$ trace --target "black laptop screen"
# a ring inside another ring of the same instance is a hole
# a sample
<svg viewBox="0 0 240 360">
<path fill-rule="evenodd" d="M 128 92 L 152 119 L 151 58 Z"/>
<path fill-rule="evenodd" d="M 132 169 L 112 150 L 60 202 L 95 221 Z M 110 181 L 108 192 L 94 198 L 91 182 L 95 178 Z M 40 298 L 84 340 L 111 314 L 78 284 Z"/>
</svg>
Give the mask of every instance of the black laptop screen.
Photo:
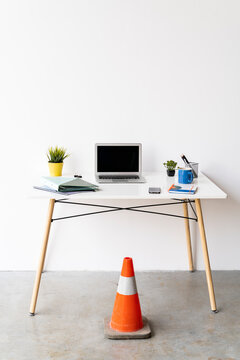
<svg viewBox="0 0 240 360">
<path fill-rule="evenodd" d="M 139 146 L 97 146 L 97 172 L 110 172 L 112 173 L 117 172 L 139 172 Z"/>
</svg>

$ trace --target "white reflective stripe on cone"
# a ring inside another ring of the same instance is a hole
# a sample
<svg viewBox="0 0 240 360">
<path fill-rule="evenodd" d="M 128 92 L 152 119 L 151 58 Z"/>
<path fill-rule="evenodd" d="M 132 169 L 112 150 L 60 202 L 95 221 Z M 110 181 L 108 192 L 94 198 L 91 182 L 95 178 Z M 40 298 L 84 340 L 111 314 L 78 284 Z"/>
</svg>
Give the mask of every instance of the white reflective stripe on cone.
<svg viewBox="0 0 240 360">
<path fill-rule="evenodd" d="M 125 295 L 133 295 L 137 293 L 137 288 L 135 279 L 134 275 L 133 277 L 128 277 L 120 276 L 118 286 L 117 292 L 120 294 Z"/>
</svg>

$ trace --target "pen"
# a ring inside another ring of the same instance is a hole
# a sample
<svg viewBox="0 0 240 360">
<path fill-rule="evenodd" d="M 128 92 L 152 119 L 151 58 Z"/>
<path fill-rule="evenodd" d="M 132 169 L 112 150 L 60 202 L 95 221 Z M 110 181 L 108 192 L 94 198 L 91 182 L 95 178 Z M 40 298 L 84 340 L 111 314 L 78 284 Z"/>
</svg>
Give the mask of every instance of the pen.
<svg viewBox="0 0 240 360">
<path fill-rule="evenodd" d="M 181 157 L 185 164 L 185 165 L 190 166 L 190 164 L 185 155 L 183 154 L 181 154 Z"/>
<path fill-rule="evenodd" d="M 192 170 L 192 174 L 193 172 L 194 177 L 197 177 L 197 175 L 195 171 L 190 163 L 187 159 L 185 155 L 183 154 L 181 154 L 181 157 L 187 167 L 190 167 Z"/>
</svg>

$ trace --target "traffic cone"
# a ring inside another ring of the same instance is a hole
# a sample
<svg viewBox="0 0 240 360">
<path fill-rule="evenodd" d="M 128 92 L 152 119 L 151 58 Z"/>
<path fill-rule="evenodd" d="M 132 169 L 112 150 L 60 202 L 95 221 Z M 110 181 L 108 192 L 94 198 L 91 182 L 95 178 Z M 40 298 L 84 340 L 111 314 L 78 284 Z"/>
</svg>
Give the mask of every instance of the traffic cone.
<svg viewBox="0 0 240 360">
<path fill-rule="evenodd" d="M 151 331 L 146 318 L 142 317 L 140 304 L 137 289 L 135 278 L 132 258 L 124 257 L 123 264 L 121 274 L 119 281 L 118 286 L 112 317 L 110 322 L 106 320 L 105 323 L 105 334 L 107 338 L 114 339 L 146 338 L 151 336 Z"/>
</svg>

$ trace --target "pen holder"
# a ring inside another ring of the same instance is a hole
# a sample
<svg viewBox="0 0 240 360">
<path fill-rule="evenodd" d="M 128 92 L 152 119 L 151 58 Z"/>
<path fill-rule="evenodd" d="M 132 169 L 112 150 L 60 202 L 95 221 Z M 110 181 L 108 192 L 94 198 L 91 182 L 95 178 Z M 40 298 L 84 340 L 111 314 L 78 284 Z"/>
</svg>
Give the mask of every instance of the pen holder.
<svg viewBox="0 0 240 360">
<path fill-rule="evenodd" d="M 198 177 L 198 169 L 199 163 L 194 162 L 190 162 L 189 164 L 191 168 L 193 173 L 193 177 L 196 178 Z"/>
</svg>

